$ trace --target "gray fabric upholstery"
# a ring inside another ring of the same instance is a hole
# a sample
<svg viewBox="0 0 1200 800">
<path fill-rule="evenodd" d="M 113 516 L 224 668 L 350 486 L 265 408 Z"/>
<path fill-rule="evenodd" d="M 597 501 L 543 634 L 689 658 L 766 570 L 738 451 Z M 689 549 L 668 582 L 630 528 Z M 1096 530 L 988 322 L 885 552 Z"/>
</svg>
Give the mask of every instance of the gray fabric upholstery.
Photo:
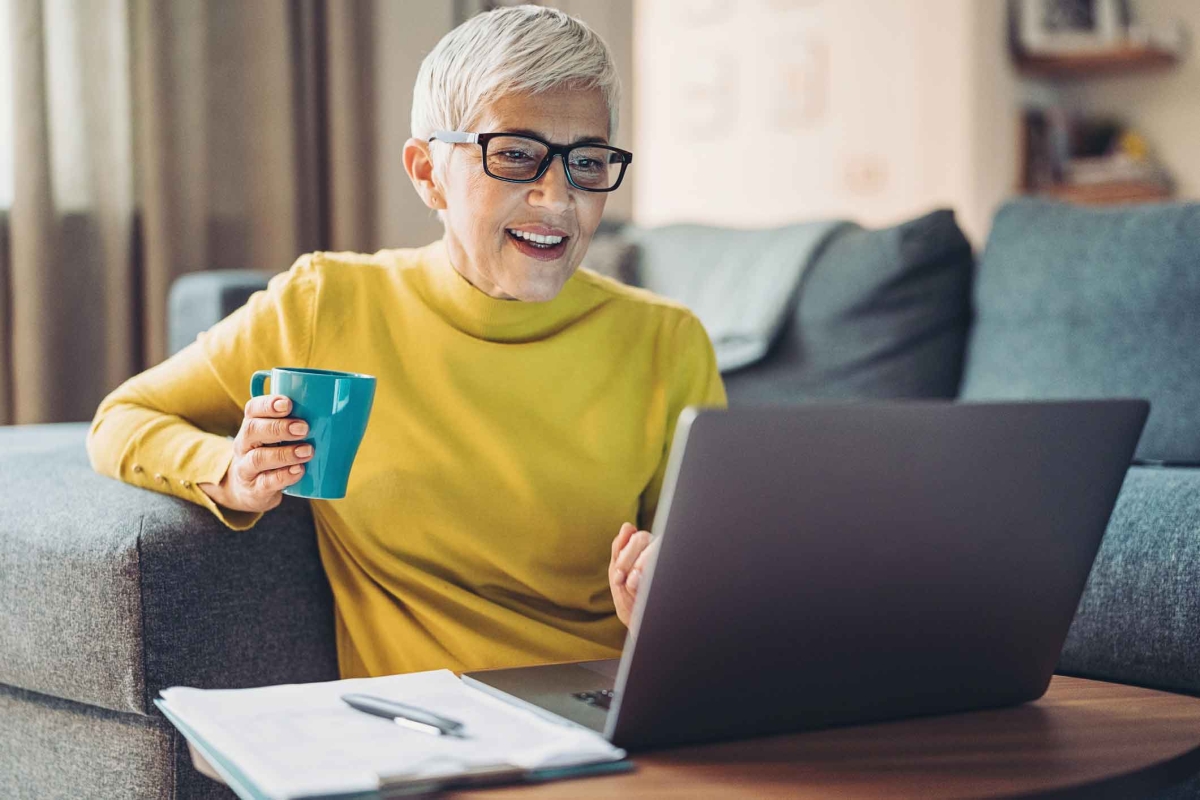
<svg viewBox="0 0 1200 800">
<path fill-rule="evenodd" d="M 1194 774 L 1187 779 L 1153 795 L 1153 800 L 1200 800 L 1200 774 Z"/>
<path fill-rule="evenodd" d="M 975 281 L 975 322 L 971 333 L 962 394 L 965 399 L 1045 398 L 1130 396 L 1150 399 L 1153 408 L 1136 455 L 1139 459 L 1200 464 L 1200 205 L 1167 204 L 1100 210 L 1032 200 L 1012 201 L 997 214 Z"/>
<path fill-rule="evenodd" d="M 1200 468 L 1135 467 L 1129 470 L 1061 656 L 1059 670 L 1065 673 L 1200 695 Z"/>
<path fill-rule="evenodd" d="M 308 503 L 289 498 L 248 533 L 232 533 L 201 507 L 99 476 L 90 469 L 84 448 L 85 424 L 0 428 L 0 574 L 0 683 L 121 712 L 152 713 L 149 703 L 165 685 L 233 687 L 337 678 L 330 591 L 319 561 Z"/>
<path fill-rule="evenodd" d="M 144 707 L 141 628 L 142 616 L 137 547 L 140 513 L 130 513 L 130 503 L 104 503 L 108 482 L 92 473 L 85 458 L 71 457 L 71 449 L 82 449 L 86 423 L 0 430 L 0 482 L 7 488 L 0 496 L 0 587 L 0 679 L 2 683 L 122 711 L 141 711 Z"/>
<path fill-rule="evenodd" d="M 1200 695 L 1200 468 L 1133 467 L 1128 473 L 1062 652 L 1057 670 L 1061 673 Z M 1200 797 L 1200 773 L 1154 796 L 1158 800 L 1195 800 Z"/>
<path fill-rule="evenodd" d="M 719 369 L 724 373 L 761 361 L 791 314 L 801 281 L 830 238 L 849 224 L 837 221 L 815 221 L 759 230 L 729 229 L 704 225 L 680 224 L 651 228 L 630 227 L 625 235 L 638 244 L 637 274 L 638 284 L 659 295 L 682 302 L 696 314 L 711 339 Z"/>
<path fill-rule="evenodd" d="M 189 273 L 180 277 L 172 284 L 168 299 L 168 345 L 170 353 L 176 353 L 195 340 L 196 336 L 244 304 L 252 293 L 265 288 L 272 273 L 252 270 L 222 270 Z"/>
<path fill-rule="evenodd" d="M 970 315 L 971 248 L 950 211 L 941 210 L 890 228 L 872 231 L 852 224 L 833 235 L 803 278 L 795 312 L 765 362 L 724 375 L 731 404 L 788 403 L 825 399 L 952 398 L 957 393 Z"/>
<path fill-rule="evenodd" d="M 226 787 L 199 774 L 192 766 L 185 742 L 165 719 L 114 712 L 0 685 L 0 785 L 0 796 L 9 800 L 33 800 L 43 798 L 148 798 L 206 800 L 232 800 L 236 796 Z"/>
</svg>

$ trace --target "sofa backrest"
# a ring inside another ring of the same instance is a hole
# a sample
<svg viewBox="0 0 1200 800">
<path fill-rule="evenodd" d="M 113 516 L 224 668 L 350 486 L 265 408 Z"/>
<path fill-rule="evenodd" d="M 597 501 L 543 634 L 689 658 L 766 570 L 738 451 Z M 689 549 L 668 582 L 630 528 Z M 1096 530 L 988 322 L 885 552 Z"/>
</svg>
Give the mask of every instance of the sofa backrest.
<svg viewBox="0 0 1200 800">
<path fill-rule="evenodd" d="M 1200 204 L 1163 204 L 1111 209 L 1088 208 L 1034 200 L 1011 201 L 998 212 L 974 280 L 974 314 L 960 397 L 967 400 L 1141 396 L 1151 401 L 1152 411 L 1136 454 L 1141 460 L 1200 464 Z"/>
<path fill-rule="evenodd" d="M 168 342 L 169 354 L 174 354 L 193 342 L 198 335 L 243 305 L 253 293 L 265 288 L 271 276 L 270 272 L 251 270 L 217 270 L 188 273 L 176 279 L 170 289 L 168 300 Z"/>
</svg>

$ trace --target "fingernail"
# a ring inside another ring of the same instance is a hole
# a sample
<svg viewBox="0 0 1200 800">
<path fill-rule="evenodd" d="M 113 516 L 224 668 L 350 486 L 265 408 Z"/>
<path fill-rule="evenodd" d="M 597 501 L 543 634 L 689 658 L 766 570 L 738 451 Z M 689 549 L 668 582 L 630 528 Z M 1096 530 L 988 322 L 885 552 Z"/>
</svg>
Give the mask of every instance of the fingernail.
<svg viewBox="0 0 1200 800">
<path fill-rule="evenodd" d="M 641 570 L 634 570 L 630 575 L 627 584 L 628 588 L 635 591 L 640 581 Z"/>
<path fill-rule="evenodd" d="M 273 406 L 276 411 L 286 411 L 288 407 L 288 400 L 285 398 L 280 398 L 275 400 Z"/>
<path fill-rule="evenodd" d="M 304 445 L 296 449 L 296 454 L 298 457 L 305 458 L 311 456 L 313 452 L 312 446 L 308 445 Z"/>
<path fill-rule="evenodd" d="M 303 467 L 299 465 L 294 465 L 289 468 L 290 472 L 294 474 L 298 474 L 303 471 Z"/>
<path fill-rule="evenodd" d="M 303 422 L 294 422 L 289 427 L 290 432 L 295 435 L 303 435 L 307 430 L 307 425 Z"/>
<path fill-rule="evenodd" d="M 622 570 L 617 570 L 614 575 L 614 579 L 617 584 L 620 585 L 624 583 L 626 575 Z"/>
</svg>

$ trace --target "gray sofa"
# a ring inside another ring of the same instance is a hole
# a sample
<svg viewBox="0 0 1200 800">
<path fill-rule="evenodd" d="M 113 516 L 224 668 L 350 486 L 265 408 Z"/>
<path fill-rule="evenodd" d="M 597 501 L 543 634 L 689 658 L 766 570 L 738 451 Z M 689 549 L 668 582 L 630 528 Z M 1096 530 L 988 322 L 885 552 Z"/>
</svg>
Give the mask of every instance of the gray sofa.
<svg viewBox="0 0 1200 800">
<path fill-rule="evenodd" d="M 794 299 L 794 309 L 764 361 L 726 376 L 731 403 L 931 397 L 966 399 L 1145 396 L 1154 406 L 1059 663 L 1061 672 L 1200 695 L 1200 206 L 1174 205 L 1099 211 L 1022 200 L 1002 208 L 978 263 L 949 212 L 940 212 L 882 231 L 843 226 L 816 254 Z M 194 772 L 184 743 L 153 707 L 151 700 L 168 685 L 235 687 L 337 678 L 330 592 L 320 567 L 307 503 L 289 498 L 246 534 L 227 531 L 202 508 L 98 476 L 90 470 L 84 450 L 85 424 L 0 428 L 0 739 L 0 796 L 8 798 L 79 797 L 229 798 L 228 789 Z M 189 275 L 172 296 L 173 339 L 177 347 L 243 301 L 267 276 L 255 273 Z M 624 230 L 611 235 L 638 241 L 635 281 L 663 259 L 695 257 L 663 246 L 657 232 Z M 1162 796 L 1198 797 L 1200 780 L 1195 776 Z"/>
</svg>

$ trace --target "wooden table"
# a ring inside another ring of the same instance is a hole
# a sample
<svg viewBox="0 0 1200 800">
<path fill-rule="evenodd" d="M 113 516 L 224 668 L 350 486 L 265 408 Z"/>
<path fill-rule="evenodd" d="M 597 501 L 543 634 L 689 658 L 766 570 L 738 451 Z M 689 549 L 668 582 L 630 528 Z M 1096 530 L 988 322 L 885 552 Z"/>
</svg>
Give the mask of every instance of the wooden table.
<svg viewBox="0 0 1200 800">
<path fill-rule="evenodd" d="M 975 797 L 1140 798 L 1200 770 L 1200 698 L 1056 675 L 1042 700 L 1014 708 L 918 719 L 635 754 L 636 771 L 621 775 L 453 793 L 448 797 L 478 800 L 510 800 L 514 798 L 735 798 L 952 798 Z"/>
</svg>

